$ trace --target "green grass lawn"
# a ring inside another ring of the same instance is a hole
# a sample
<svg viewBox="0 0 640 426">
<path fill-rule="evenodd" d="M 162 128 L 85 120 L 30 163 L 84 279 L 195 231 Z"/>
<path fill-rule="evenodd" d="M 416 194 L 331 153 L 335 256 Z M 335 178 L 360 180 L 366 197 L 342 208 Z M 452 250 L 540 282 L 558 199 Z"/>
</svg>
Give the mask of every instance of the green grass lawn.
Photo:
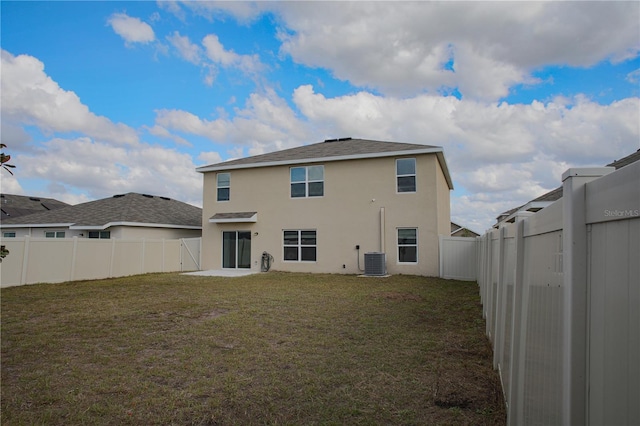
<svg viewBox="0 0 640 426">
<path fill-rule="evenodd" d="M 352 424 L 505 424 L 505 410 L 497 373 L 492 368 L 490 346 L 485 336 L 477 285 L 472 283 L 412 276 L 375 278 L 335 275 L 315 275 L 273 272 L 240 278 L 197 277 L 174 274 L 155 274 L 97 281 L 36 285 L 1 289 L 2 347 L 1 420 L 2 425 L 142 424 L 147 425 Z"/>
</svg>

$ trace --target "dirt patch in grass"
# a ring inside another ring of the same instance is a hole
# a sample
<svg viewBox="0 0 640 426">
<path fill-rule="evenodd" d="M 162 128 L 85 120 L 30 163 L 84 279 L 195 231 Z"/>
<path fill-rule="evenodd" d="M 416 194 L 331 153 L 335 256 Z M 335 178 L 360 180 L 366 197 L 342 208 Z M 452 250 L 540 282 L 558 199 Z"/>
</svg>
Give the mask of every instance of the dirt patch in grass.
<svg viewBox="0 0 640 426">
<path fill-rule="evenodd" d="M 390 300 L 407 301 L 414 301 L 418 302 L 422 300 L 422 297 L 418 295 L 409 293 L 389 292 L 382 292 L 375 295 L 375 296 L 383 298 Z"/>
<path fill-rule="evenodd" d="M 2 289 L 2 349 L 1 420 L 3 425 L 38 424 L 156 425 L 315 424 L 447 424 L 504 425 L 505 413 L 497 374 L 492 368 L 492 352 L 485 336 L 476 284 L 420 277 L 400 276 L 369 281 L 350 276 L 268 273 L 240 278 L 196 277 L 173 274 L 154 274 L 127 278 Z"/>
</svg>

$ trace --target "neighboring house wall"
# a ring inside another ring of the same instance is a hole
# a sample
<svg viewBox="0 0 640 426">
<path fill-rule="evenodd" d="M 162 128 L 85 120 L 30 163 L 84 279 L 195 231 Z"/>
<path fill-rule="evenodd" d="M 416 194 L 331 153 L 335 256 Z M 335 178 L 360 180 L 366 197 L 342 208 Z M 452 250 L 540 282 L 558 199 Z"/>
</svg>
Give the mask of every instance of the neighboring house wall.
<svg viewBox="0 0 640 426">
<path fill-rule="evenodd" d="M 202 230 L 198 229 L 193 230 L 187 229 L 166 228 L 142 226 L 112 226 L 99 231 L 106 231 L 110 232 L 110 238 L 122 239 L 126 238 L 133 239 L 144 238 L 157 239 L 199 238 Z M 64 238 L 71 238 L 75 237 L 84 238 L 88 238 L 89 230 L 84 230 L 72 229 L 61 227 L 4 228 L 3 226 L 2 233 L 3 238 L 6 234 L 15 233 L 16 238 L 27 236 L 35 238 L 45 238 L 48 232 L 56 232 L 57 236 L 59 232 L 64 232 Z"/>
<path fill-rule="evenodd" d="M 144 238 L 157 239 L 168 239 L 191 238 L 200 238 L 202 233 L 200 229 L 189 229 L 167 228 L 141 226 L 137 227 L 133 226 L 115 226 L 104 229 L 111 232 L 111 238 L 130 239 Z"/>
<path fill-rule="evenodd" d="M 71 230 L 67 227 L 62 227 L 42 227 L 20 228 L 7 228 L 3 227 L 1 230 L 1 234 L 3 237 L 7 234 L 11 233 L 15 233 L 15 237 L 18 238 L 28 236 L 36 238 L 44 238 L 48 232 L 53 232 L 57 233 L 64 232 L 64 238 L 81 237 L 83 231 L 77 230 Z"/>
<path fill-rule="evenodd" d="M 227 231 L 249 231 L 251 235 L 251 269 L 260 269 L 261 254 L 266 251 L 274 257 L 273 269 L 287 271 L 342 273 L 359 273 L 356 245 L 360 246 L 359 268 L 364 268 L 364 252 L 386 252 L 388 274 L 438 275 L 438 235 L 450 234 L 449 188 L 435 154 L 422 154 L 414 156 L 333 161 L 312 164 L 324 166 L 324 197 L 290 198 L 290 167 L 309 165 L 303 162 L 294 166 L 289 165 L 229 170 L 230 176 L 230 201 L 216 202 L 216 175 L 225 171 L 204 173 L 202 269 L 218 269 L 222 267 L 222 232 Z M 317 239 L 317 261 L 311 262 L 283 261 L 284 253 L 283 230 L 315 230 Z M 396 158 L 416 158 L 416 193 L 396 193 Z M 398 228 L 416 228 L 418 235 L 418 261 L 414 263 L 398 263 Z M 257 212 L 257 223 L 210 223 L 209 219 L 216 213 Z"/>
</svg>

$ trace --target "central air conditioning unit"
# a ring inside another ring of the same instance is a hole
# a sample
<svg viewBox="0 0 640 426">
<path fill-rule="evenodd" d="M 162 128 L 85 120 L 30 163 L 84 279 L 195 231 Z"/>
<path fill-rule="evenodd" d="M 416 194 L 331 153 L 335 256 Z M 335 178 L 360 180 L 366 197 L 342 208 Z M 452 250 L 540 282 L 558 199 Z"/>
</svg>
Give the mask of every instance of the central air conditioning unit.
<svg viewBox="0 0 640 426">
<path fill-rule="evenodd" d="M 364 253 L 365 276 L 386 276 L 386 253 L 377 252 Z"/>
</svg>

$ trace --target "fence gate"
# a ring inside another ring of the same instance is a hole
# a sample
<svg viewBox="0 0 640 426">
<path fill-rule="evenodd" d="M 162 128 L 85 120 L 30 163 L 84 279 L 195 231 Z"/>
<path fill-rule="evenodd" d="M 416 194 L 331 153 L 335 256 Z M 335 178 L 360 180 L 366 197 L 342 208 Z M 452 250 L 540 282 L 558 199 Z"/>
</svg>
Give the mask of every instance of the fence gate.
<svg viewBox="0 0 640 426">
<path fill-rule="evenodd" d="M 195 271 L 200 270 L 201 258 L 201 238 L 183 238 L 181 241 L 181 271 Z"/>
<path fill-rule="evenodd" d="M 452 279 L 467 281 L 476 281 L 477 277 L 476 271 L 477 261 L 477 242 L 476 238 L 462 237 L 450 237 L 440 236 L 439 240 L 440 266 L 440 272 L 439 274 L 441 278 Z"/>
</svg>

